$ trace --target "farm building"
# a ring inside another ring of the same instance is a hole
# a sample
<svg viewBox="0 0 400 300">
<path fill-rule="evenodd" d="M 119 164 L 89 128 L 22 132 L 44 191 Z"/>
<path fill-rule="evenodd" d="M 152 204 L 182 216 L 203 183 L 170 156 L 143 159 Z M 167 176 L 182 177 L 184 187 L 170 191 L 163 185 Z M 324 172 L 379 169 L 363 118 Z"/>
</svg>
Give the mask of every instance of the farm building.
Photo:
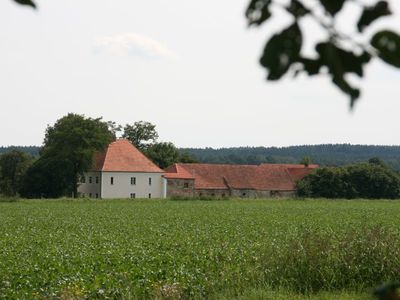
<svg viewBox="0 0 400 300">
<path fill-rule="evenodd" d="M 177 163 L 163 171 L 126 139 L 118 139 L 110 144 L 105 151 L 96 155 L 92 169 L 82 177 L 78 190 L 81 197 L 100 198 L 162 198 L 178 196 L 185 197 L 232 197 L 255 198 L 294 196 L 296 191 L 296 182 L 311 172 L 318 165 L 311 165 L 307 167 L 303 165 L 283 164 L 241 165 L 207 164 L 195 163 L 189 164 Z"/>
<path fill-rule="evenodd" d="M 232 197 L 255 198 L 278 197 L 291 197 L 296 195 L 296 182 L 307 175 L 318 166 L 316 165 L 303 166 L 305 165 L 283 164 L 239 165 L 213 164 L 196 164 L 175 164 L 167 168 L 164 176 L 167 180 L 167 196 L 171 197 L 175 196 L 182 197 Z"/>
<path fill-rule="evenodd" d="M 103 153 L 98 153 L 94 159 L 94 164 L 91 171 L 84 174 L 79 185 L 78 191 L 82 197 L 105 198 L 166 198 L 166 183 L 163 177 L 164 171 L 158 167 L 126 139 L 120 139 L 111 143 Z"/>
</svg>

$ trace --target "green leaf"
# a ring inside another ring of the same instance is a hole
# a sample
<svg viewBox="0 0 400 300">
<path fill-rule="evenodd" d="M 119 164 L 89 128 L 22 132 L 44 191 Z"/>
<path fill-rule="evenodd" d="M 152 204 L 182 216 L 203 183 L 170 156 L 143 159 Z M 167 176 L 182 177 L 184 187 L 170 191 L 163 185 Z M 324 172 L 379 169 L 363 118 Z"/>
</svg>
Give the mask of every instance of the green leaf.
<svg viewBox="0 0 400 300">
<path fill-rule="evenodd" d="M 367 7 L 365 8 L 357 25 L 358 30 L 361 32 L 368 26 L 373 22 L 380 18 L 381 17 L 386 16 L 391 14 L 387 1 L 378 1 L 375 6 Z"/>
<path fill-rule="evenodd" d="M 310 10 L 303 5 L 300 1 L 296 0 L 292 0 L 290 5 L 287 9 L 288 12 L 292 14 L 295 18 L 303 17 L 304 16 L 310 12 Z"/>
<path fill-rule="evenodd" d="M 30 7 L 36 8 L 36 6 L 34 2 L 30 0 L 13 0 L 18 3 L 18 4 L 32 6 Z"/>
<path fill-rule="evenodd" d="M 248 20 L 248 24 L 251 25 L 260 25 L 271 17 L 271 13 L 269 9 L 269 5 L 271 4 L 271 0 L 252 0 L 249 5 L 246 11 L 246 16 Z"/>
<path fill-rule="evenodd" d="M 360 96 L 360 90 L 352 87 L 345 79 L 345 75 L 348 73 L 354 73 L 361 77 L 363 76 L 363 65 L 370 61 L 370 55 L 365 52 L 361 55 L 357 55 L 352 52 L 343 49 L 331 42 L 317 43 L 316 50 L 320 56 L 320 60 L 323 65 L 327 66 L 328 70 L 332 77 L 332 82 L 342 90 L 342 91 L 350 96 L 351 103 L 351 107 L 353 107 L 354 103 Z"/>
<path fill-rule="evenodd" d="M 327 12 L 328 12 L 333 16 L 337 14 L 343 7 L 344 4 L 346 0 L 320 0 L 320 2 Z"/>
<path fill-rule="evenodd" d="M 307 72 L 309 76 L 312 76 L 318 74 L 322 66 L 322 63 L 320 59 L 314 59 L 304 58 L 300 58 L 299 61 L 302 65 L 303 66 L 303 70 Z"/>
<path fill-rule="evenodd" d="M 371 41 L 371 45 L 379 51 L 378 55 L 382 60 L 391 65 L 400 68 L 400 37 L 397 33 L 390 31 L 380 31 L 374 35 Z"/>
<path fill-rule="evenodd" d="M 337 76 L 332 78 L 332 82 L 342 90 L 342 91 L 350 96 L 350 106 L 353 107 L 355 102 L 360 96 L 360 90 L 356 88 L 354 88 L 345 80 L 343 76 Z"/>
<path fill-rule="evenodd" d="M 261 65 L 268 69 L 269 73 L 267 79 L 270 80 L 278 80 L 288 71 L 291 65 L 299 59 L 300 52 L 302 44 L 302 34 L 300 28 L 297 23 L 295 23 L 280 33 L 273 36 L 267 43 L 260 61 Z"/>
<path fill-rule="evenodd" d="M 361 77 L 363 76 L 363 65 L 370 61 L 370 55 L 365 52 L 361 55 L 357 55 L 350 51 L 345 50 L 340 48 L 331 42 L 317 43 L 316 50 L 320 57 L 322 63 L 328 67 L 329 73 L 340 76 L 345 73 L 354 73 Z"/>
</svg>

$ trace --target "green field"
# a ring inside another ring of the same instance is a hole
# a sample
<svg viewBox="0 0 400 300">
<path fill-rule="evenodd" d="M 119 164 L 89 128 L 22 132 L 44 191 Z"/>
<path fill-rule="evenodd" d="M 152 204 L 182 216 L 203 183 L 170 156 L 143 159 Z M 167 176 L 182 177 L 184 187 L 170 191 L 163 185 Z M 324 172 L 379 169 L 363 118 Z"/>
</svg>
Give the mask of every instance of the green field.
<svg viewBox="0 0 400 300">
<path fill-rule="evenodd" d="M 364 299 L 370 295 L 373 288 L 383 282 L 397 280 L 400 273 L 400 201 L 332 201 L 268 200 L 194 201 L 122 200 L 114 201 L 66 200 L 36 201 L 0 202 L 0 298 L 9 299 L 93 299 L 141 299 L 145 298 L 172 299 L 202 298 L 221 299 Z"/>
</svg>

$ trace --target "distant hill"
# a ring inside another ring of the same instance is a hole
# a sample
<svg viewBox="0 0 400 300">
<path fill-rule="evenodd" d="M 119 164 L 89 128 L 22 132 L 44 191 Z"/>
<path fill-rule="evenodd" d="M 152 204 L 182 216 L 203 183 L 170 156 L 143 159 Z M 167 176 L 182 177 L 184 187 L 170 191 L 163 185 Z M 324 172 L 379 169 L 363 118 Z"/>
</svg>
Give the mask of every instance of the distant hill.
<svg viewBox="0 0 400 300">
<path fill-rule="evenodd" d="M 400 146 L 385 146 L 363 145 L 337 144 L 324 144 L 322 145 L 310 145 L 283 147 L 246 147 L 224 148 L 217 149 L 209 148 L 202 149 L 194 148 L 185 148 L 180 150 L 185 151 L 195 156 L 200 162 L 211 163 L 244 164 L 275 163 L 299 163 L 304 156 L 309 156 L 313 162 L 325 166 L 338 166 L 357 162 L 366 161 L 372 157 L 379 157 L 395 169 L 400 170 Z"/>
<path fill-rule="evenodd" d="M 207 163 L 246 164 L 275 163 L 299 163 L 304 156 L 309 156 L 313 162 L 325 166 L 338 166 L 357 162 L 366 161 L 372 157 L 379 157 L 395 169 L 400 170 L 400 146 L 385 146 L 363 145 L 337 144 L 326 144 L 322 145 L 310 145 L 283 147 L 238 147 L 214 149 L 212 148 L 181 148 L 180 151 L 189 153 L 196 157 L 200 162 Z M 38 156 L 40 147 L 34 146 L 11 146 L 9 147 L 0 147 L 0 154 L 16 149 L 26 152 L 34 156 Z"/>
<path fill-rule="evenodd" d="M 0 147 L 0 154 L 6 153 L 11 151 L 14 150 L 20 150 L 29 154 L 33 156 L 38 156 L 39 154 L 40 147 L 36 146 L 10 146 L 8 147 Z"/>
</svg>

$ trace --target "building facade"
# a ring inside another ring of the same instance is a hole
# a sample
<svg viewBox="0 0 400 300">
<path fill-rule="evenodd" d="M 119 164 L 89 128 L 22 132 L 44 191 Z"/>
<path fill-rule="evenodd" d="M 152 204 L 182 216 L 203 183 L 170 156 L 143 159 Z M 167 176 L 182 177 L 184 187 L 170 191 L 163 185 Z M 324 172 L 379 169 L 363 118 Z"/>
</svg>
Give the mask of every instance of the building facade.
<svg viewBox="0 0 400 300">
<path fill-rule="evenodd" d="M 181 163 L 175 164 L 169 167 L 164 171 L 157 166 L 126 139 L 119 139 L 109 145 L 105 151 L 95 156 L 92 169 L 82 177 L 78 190 L 81 197 L 98 198 L 162 198 L 171 197 L 194 198 L 223 198 L 227 197 L 246 198 L 292 197 L 296 195 L 296 182 L 312 172 L 318 165 L 276 164 L 245 165 L 207 164 L 193 163 L 189 164 Z"/>
<path fill-rule="evenodd" d="M 292 197 L 296 195 L 296 182 L 312 172 L 318 166 L 314 165 L 274 164 L 248 165 L 205 164 L 196 164 L 175 164 L 166 169 L 164 177 L 167 181 L 167 196 L 189 198 L 197 197 L 218 198 L 231 197 L 242 198 Z"/>
<path fill-rule="evenodd" d="M 105 151 L 95 156 L 92 170 L 84 174 L 79 185 L 78 190 L 81 197 L 98 198 L 166 198 L 166 182 L 163 177 L 164 171 L 159 168 L 126 139 L 119 139 L 109 145 Z"/>
</svg>

